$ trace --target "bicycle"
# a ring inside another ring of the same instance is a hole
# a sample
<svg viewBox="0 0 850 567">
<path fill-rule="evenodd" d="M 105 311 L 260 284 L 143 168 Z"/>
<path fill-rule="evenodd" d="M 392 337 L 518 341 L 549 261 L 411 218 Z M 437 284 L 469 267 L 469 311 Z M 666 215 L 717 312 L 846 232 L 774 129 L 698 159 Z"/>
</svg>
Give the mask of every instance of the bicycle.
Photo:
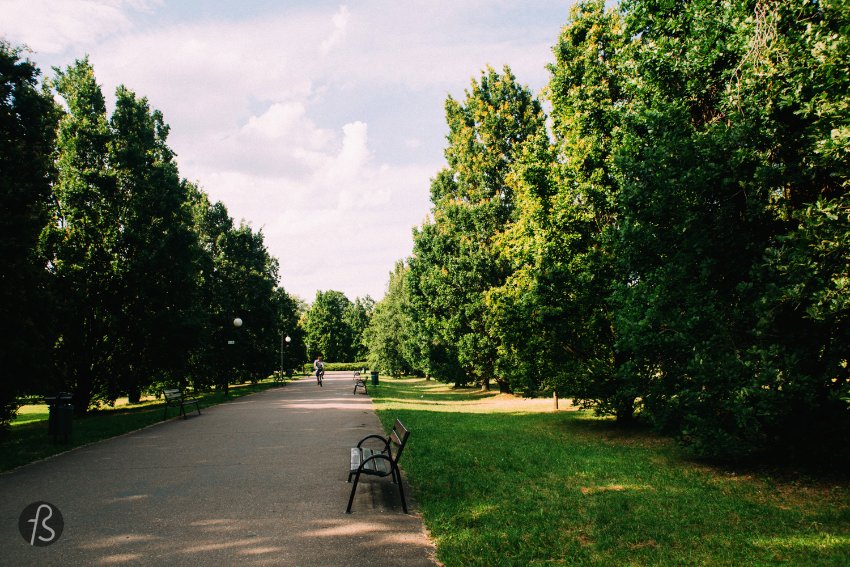
<svg viewBox="0 0 850 567">
<path fill-rule="evenodd" d="M 319 369 L 316 373 L 317 382 L 320 387 L 324 386 L 323 385 L 323 381 L 324 371 L 323 369 Z"/>
</svg>

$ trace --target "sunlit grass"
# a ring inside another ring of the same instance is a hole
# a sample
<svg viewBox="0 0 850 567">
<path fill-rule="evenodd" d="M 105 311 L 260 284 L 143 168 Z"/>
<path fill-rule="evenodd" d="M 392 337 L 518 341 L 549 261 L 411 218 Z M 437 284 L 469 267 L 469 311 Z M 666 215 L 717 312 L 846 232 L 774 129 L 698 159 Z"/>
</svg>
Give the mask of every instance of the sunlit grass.
<svg viewBox="0 0 850 567">
<path fill-rule="evenodd" d="M 29 404 L 21 406 L 18 410 L 15 420 L 12 421 L 11 426 L 14 427 L 23 425 L 34 422 L 47 420 L 49 414 L 48 405 L 41 403 L 43 404 Z"/>
<path fill-rule="evenodd" d="M 643 430 L 618 430 L 613 423 L 578 411 L 532 412 L 520 403 L 521 412 L 509 412 L 503 403 L 492 411 L 486 409 L 494 397 L 469 390 L 455 391 L 433 382 L 383 379 L 377 388 L 370 388 L 385 428 L 398 416 L 410 429 L 411 437 L 402 461 L 427 526 L 438 545 L 438 558 L 448 566 L 475 565 L 850 565 L 850 491 L 847 484 L 799 483 L 715 468 L 686 460 L 673 443 Z"/>
</svg>

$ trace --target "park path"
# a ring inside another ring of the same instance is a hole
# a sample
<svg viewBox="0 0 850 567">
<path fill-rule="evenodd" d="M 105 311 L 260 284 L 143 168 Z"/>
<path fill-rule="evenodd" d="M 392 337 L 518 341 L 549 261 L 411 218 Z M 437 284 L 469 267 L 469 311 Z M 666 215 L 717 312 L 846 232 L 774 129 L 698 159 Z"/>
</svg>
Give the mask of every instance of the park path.
<svg viewBox="0 0 850 567">
<path fill-rule="evenodd" d="M 397 491 L 387 479 L 361 478 L 351 515 L 344 514 L 351 485 L 346 482 L 350 447 L 365 435 L 382 431 L 370 399 L 362 394 L 354 395 L 351 373 L 327 373 L 322 389 L 311 378 L 203 410 L 202 416 L 175 419 L 123 436 L 90 445 L 0 475 L 0 565 L 190 565 L 405 566 L 434 565 L 432 549 L 413 504 L 411 516 L 402 512 Z M 17 523 L 24 508 L 37 501 L 46 501 L 58 508 L 64 519 L 64 532 L 56 542 L 46 547 L 31 547 L 21 535 Z"/>
</svg>

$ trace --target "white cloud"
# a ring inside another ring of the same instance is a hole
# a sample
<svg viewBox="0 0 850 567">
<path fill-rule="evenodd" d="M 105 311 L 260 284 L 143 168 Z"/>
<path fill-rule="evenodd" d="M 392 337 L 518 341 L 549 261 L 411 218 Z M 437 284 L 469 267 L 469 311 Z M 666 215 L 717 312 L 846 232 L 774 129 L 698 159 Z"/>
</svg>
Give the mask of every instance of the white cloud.
<svg viewBox="0 0 850 567">
<path fill-rule="evenodd" d="M 247 219 L 254 228 L 263 230 L 271 253 L 280 259 L 284 288 L 311 300 L 316 289 L 339 289 L 352 297 L 368 293 L 379 298 L 395 261 L 411 253 L 411 228 L 420 223 L 428 212 L 429 181 L 441 167 L 446 125 L 438 119 L 423 121 L 422 116 L 439 116 L 448 91 L 458 97 L 485 65 L 510 65 L 520 81 L 539 87 L 546 82 L 545 66 L 569 7 L 557 0 L 540 0 L 534 4 L 564 15 L 563 21 L 532 19 L 528 6 L 505 0 L 412 0 L 402 3 L 386 0 L 367 0 L 331 7 L 324 3 L 290 3 L 257 17 L 181 19 L 170 14 L 175 5 L 139 0 L 0 0 L 0 25 L 13 41 L 24 42 L 43 54 L 68 53 L 64 65 L 87 52 L 108 97 L 121 82 L 162 110 L 172 128 L 170 142 L 177 154 L 182 175 L 199 182 L 214 200 L 222 200 L 236 219 Z M 158 6 L 142 23 L 137 14 Z"/>
<path fill-rule="evenodd" d="M 330 36 L 321 43 L 321 49 L 322 53 L 329 53 L 333 48 L 344 40 L 350 17 L 350 13 L 347 7 L 343 4 L 334 15 L 332 19 L 333 26 L 333 30 Z"/>
<path fill-rule="evenodd" d="M 133 28 L 130 11 L 149 11 L 153 6 L 162 3 L 158 1 L 132 0 L 67 0 L 59 2 L 48 0 L 4 0 L 0 5 L 0 23 L 4 32 L 14 41 L 22 41 L 35 51 L 46 53 L 59 53 L 73 47 L 85 48 L 109 36 L 125 33 Z"/>
</svg>

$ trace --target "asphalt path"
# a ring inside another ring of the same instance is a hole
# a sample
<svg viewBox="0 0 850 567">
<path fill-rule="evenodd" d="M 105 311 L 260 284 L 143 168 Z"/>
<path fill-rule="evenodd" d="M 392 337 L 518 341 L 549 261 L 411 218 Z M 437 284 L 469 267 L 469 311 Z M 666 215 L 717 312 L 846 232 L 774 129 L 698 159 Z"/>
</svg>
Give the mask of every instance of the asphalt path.
<svg viewBox="0 0 850 567">
<path fill-rule="evenodd" d="M 351 486 L 348 482 L 349 450 L 361 437 L 382 431 L 369 396 L 353 393 L 352 373 L 327 373 L 322 388 L 309 378 L 202 410 L 200 417 L 176 418 L 130 434 L 86 446 L 0 475 L 0 565 L 186 565 L 407 566 L 434 565 L 433 548 L 425 533 L 408 486 L 404 488 L 412 514 L 403 514 L 397 489 L 388 478 L 361 477 L 351 515 L 345 513 Z M 43 501 L 53 508 L 31 508 L 24 521 L 26 539 L 18 525 L 25 508 Z M 65 526 L 58 538 L 45 528 L 56 528 L 60 512 Z M 47 546 L 31 545 L 33 533 L 47 541 Z"/>
</svg>

